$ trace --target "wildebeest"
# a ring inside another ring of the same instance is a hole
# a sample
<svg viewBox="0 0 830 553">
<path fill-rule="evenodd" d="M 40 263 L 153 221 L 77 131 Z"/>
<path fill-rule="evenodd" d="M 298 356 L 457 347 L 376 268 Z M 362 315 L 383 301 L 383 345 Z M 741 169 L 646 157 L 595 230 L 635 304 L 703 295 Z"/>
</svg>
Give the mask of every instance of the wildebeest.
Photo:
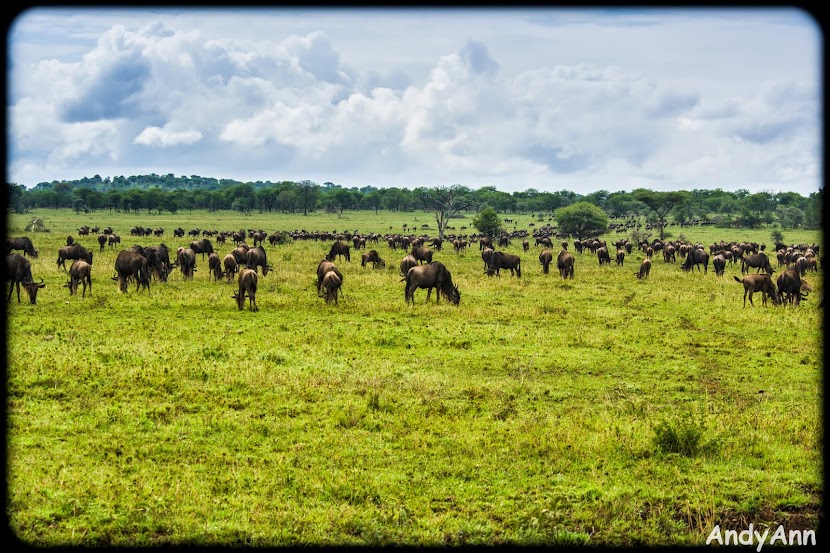
<svg viewBox="0 0 830 553">
<path fill-rule="evenodd" d="M 552 261 L 552 254 L 549 249 L 544 249 L 539 256 L 539 260 L 543 268 L 543 273 L 548 275 L 550 265 Z"/>
<path fill-rule="evenodd" d="M 405 292 L 405 302 L 414 304 L 414 293 L 416 289 L 423 288 L 427 289 L 426 304 L 429 300 L 432 289 L 436 288 L 436 303 L 440 303 L 440 295 L 444 296 L 446 300 L 457 306 L 460 304 L 460 293 L 457 285 L 453 285 L 450 271 L 439 261 L 427 263 L 410 268 L 402 282 L 406 281 Z"/>
<path fill-rule="evenodd" d="M 30 237 L 25 237 L 6 238 L 6 255 L 10 254 L 14 250 L 19 250 L 23 251 L 24 258 L 27 255 L 33 258 L 38 258 L 38 251 L 35 249 Z"/>
<path fill-rule="evenodd" d="M 99 252 L 103 252 L 108 239 L 107 235 L 103 234 L 99 234 L 97 238 L 97 240 L 99 244 Z"/>
<path fill-rule="evenodd" d="M 31 304 L 36 304 L 36 299 L 39 289 L 46 286 L 41 278 L 39 283 L 34 283 L 31 271 L 31 263 L 27 258 L 20 254 L 15 253 L 6 255 L 7 263 L 7 267 L 6 280 L 11 282 L 7 303 L 10 303 L 12 294 L 16 288 L 18 303 L 21 303 L 20 296 L 20 287 L 22 284 L 29 297 Z"/>
<path fill-rule="evenodd" d="M 267 258 L 265 250 L 262 246 L 256 246 L 248 250 L 246 267 L 250 269 L 257 270 L 257 267 L 261 267 L 263 272 L 263 276 L 266 276 L 269 270 L 273 268 L 267 264 Z"/>
<path fill-rule="evenodd" d="M 214 277 L 214 281 L 218 281 L 222 279 L 223 275 L 222 266 L 221 261 L 217 253 L 213 252 L 208 257 L 208 264 L 210 273 L 212 273 Z"/>
<path fill-rule="evenodd" d="M 249 297 L 249 309 L 253 312 L 259 311 L 256 302 L 256 295 L 258 279 L 256 271 L 248 268 L 244 268 L 239 272 L 238 279 L 238 291 L 231 296 L 237 301 L 239 311 L 244 309 L 245 295 Z"/>
<path fill-rule="evenodd" d="M 205 255 L 205 254 L 209 254 L 214 252 L 211 241 L 207 237 L 199 240 L 195 240 L 190 243 L 190 248 L 194 253 L 198 254 L 202 254 L 203 260 Z"/>
<path fill-rule="evenodd" d="M 119 288 L 122 293 L 127 291 L 128 279 L 133 278 L 137 284 L 137 292 L 143 286 L 149 290 L 150 280 L 150 273 L 147 264 L 147 258 L 138 252 L 126 250 L 122 250 L 118 255 L 115 262 L 116 277 L 112 277 L 112 280 L 116 280 L 119 284 Z"/>
<path fill-rule="evenodd" d="M 802 280 L 798 268 L 788 268 L 778 276 L 777 281 L 779 298 L 782 303 L 786 303 L 800 305 L 801 301 L 805 300 L 812 288 L 807 282 Z"/>
<path fill-rule="evenodd" d="M 58 267 L 63 267 L 66 271 L 65 260 L 69 259 L 73 260 L 82 259 L 91 265 L 93 256 L 91 252 L 87 251 L 84 247 L 77 243 L 71 245 L 62 247 L 59 249 L 57 263 Z"/>
<path fill-rule="evenodd" d="M 194 273 L 196 269 L 196 252 L 191 248 L 179 248 L 177 255 L 177 262 L 183 277 L 185 280 L 194 278 Z"/>
<path fill-rule="evenodd" d="M 372 263 L 372 267 L 375 268 L 379 265 L 381 267 L 385 267 L 385 263 L 383 259 L 379 255 L 377 251 L 373 249 L 368 252 L 362 254 L 361 259 L 361 266 L 364 267 L 369 263 Z"/>
<path fill-rule="evenodd" d="M 74 242 L 74 238 L 70 235 L 68 235 L 66 239 L 66 245 L 69 246 L 73 244 Z"/>
<path fill-rule="evenodd" d="M 247 265 L 248 253 L 249 249 L 248 245 L 243 242 L 241 242 L 231 253 L 234 257 L 238 265 Z"/>
<path fill-rule="evenodd" d="M 323 281 L 327 273 L 332 272 L 338 276 L 342 285 L 343 275 L 331 260 L 326 259 L 322 259 L 318 265 L 317 270 L 317 281 L 318 297 L 322 297 L 323 293 Z"/>
<path fill-rule="evenodd" d="M 350 247 L 347 243 L 340 241 L 336 241 L 332 246 L 329 253 L 326 257 L 327 260 L 333 262 L 337 258 L 344 257 L 348 263 L 350 260 Z"/>
<path fill-rule="evenodd" d="M 725 256 L 720 253 L 712 258 L 713 267 L 717 276 L 724 276 L 725 268 L 727 261 Z"/>
<path fill-rule="evenodd" d="M 79 282 L 83 285 L 82 297 L 85 297 L 85 293 L 88 286 L 92 296 L 91 273 L 91 267 L 85 260 L 75 260 L 69 270 L 70 281 L 67 284 L 71 295 L 75 295 L 77 292 Z"/>
<path fill-rule="evenodd" d="M 529 249 L 529 241 L 525 239 L 522 243 L 523 251 L 527 252 Z"/>
<path fill-rule="evenodd" d="M 561 250 L 558 255 L 557 260 L 557 266 L 561 276 L 564 280 L 568 278 L 573 279 L 574 275 L 574 256 L 566 250 Z"/>
<path fill-rule="evenodd" d="M 491 247 L 487 247 L 482 250 L 481 256 L 484 263 L 484 270 L 487 271 L 491 264 L 493 253 L 494 255 L 494 251 Z"/>
<path fill-rule="evenodd" d="M 610 255 L 608 251 L 607 247 L 603 246 L 598 248 L 597 248 L 596 252 L 600 267 L 604 264 L 610 265 Z"/>
<path fill-rule="evenodd" d="M 433 251 L 429 247 L 423 246 L 416 246 L 418 247 L 413 247 L 410 253 L 419 263 L 431 263 L 432 261 Z"/>
<path fill-rule="evenodd" d="M 700 265 L 704 265 L 703 273 L 706 274 L 708 270 L 709 254 L 705 249 L 699 248 L 693 248 L 687 252 L 686 258 L 684 262 L 681 266 L 681 269 L 685 271 L 691 271 L 696 266 L 700 272 Z"/>
<path fill-rule="evenodd" d="M 770 275 L 774 272 L 767 255 L 762 251 L 756 253 L 745 255 L 741 258 L 741 273 L 749 272 L 749 268 L 756 268 L 756 274 L 759 273 L 763 269 Z"/>
<path fill-rule="evenodd" d="M 620 248 L 621 249 L 617 249 L 616 254 L 616 263 L 618 266 L 623 265 L 625 256 L 626 254 L 625 250 Z"/>
<path fill-rule="evenodd" d="M 338 304 L 338 297 L 342 283 L 342 278 L 336 271 L 329 271 L 324 276 L 321 285 L 322 294 L 327 304 L 333 300 L 337 306 Z"/>
<path fill-rule="evenodd" d="M 223 261 L 224 273 L 227 279 L 228 284 L 231 284 L 236 273 L 237 272 L 238 264 L 235 257 L 230 253 L 224 256 Z"/>
<path fill-rule="evenodd" d="M 488 276 L 499 275 L 500 269 L 509 269 L 512 277 L 514 274 L 517 278 L 521 277 L 521 271 L 520 264 L 521 260 L 518 255 L 499 251 L 495 251 L 491 257 L 490 264 L 485 272 Z"/>
<path fill-rule="evenodd" d="M 647 257 L 642 260 L 639 269 L 635 274 L 638 279 L 644 279 L 649 277 L 650 271 L 652 264 L 651 260 Z"/>
<path fill-rule="evenodd" d="M 418 265 L 418 261 L 411 254 L 407 254 L 400 262 L 400 274 L 405 277 L 409 269 L 413 267 Z"/>
<path fill-rule="evenodd" d="M 115 244 L 120 244 L 121 242 L 120 236 L 116 234 L 112 234 L 108 235 L 108 246 L 113 248 Z"/>
<path fill-rule="evenodd" d="M 771 297 L 774 304 L 779 304 L 778 297 L 775 286 L 769 274 L 765 273 L 759 274 L 751 274 L 746 276 L 741 279 L 733 275 L 734 280 L 742 284 L 744 288 L 743 306 L 745 307 L 747 296 L 748 294 L 751 305 L 755 306 L 752 299 L 754 292 L 762 292 L 762 304 L 766 305 L 767 296 Z"/>
<path fill-rule="evenodd" d="M 668 263 L 669 262 L 676 262 L 676 248 L 672 245 L 668 243 L 663 250 L 664 262 Z"/>
</svg>

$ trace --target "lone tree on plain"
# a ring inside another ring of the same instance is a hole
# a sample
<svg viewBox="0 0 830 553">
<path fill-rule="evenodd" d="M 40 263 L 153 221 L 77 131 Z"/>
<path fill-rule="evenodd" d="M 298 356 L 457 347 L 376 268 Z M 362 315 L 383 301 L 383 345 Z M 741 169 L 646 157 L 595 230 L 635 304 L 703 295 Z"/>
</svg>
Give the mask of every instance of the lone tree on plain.
<svg viewBox="0 0 830 553">
<path fill-rule="evenodd" d="M 425 194 L 425 204 L 435 212 L 435 217 L 438 227 L 438 238 L 443 240 L 446 228 L 451 218 L 460 211 L 466 209 L 471 205 L 471 201 L 467 198 L 468 189 L 459 185 L 454 185 L 450 187 L 441 186 L 429 189 Z"/>
<path fill-rule="evenodd" d="M 472 224 L 479 232 L 492 238 L 497 234 L 498 234 L 502 227 L 502 222 L 494 208 L 488 206 L 482 209 L 472 220 Z"/>
<path fill-rule="evenodd" d="M 637 189 L 631 192 L 633 199 L 646 205 L 657 217 L 660 234 L 660 239 L 664 240 L 664 229 L 667 225 L 666 216 L 675 206 L 685 201 L 688 197 L 688 193 L 683 191 L 667 192 L 653 191 L 646 189 Z"/>
<path fill-rule="evenodd" d="M 559 208 L 553 213 L 560 231 L 579 239 L 597 237 L 608 231 L 609 219 L 606 213 L 600 207 L 585 201 L 580 201 L 565 207 Z"/>
</svg>

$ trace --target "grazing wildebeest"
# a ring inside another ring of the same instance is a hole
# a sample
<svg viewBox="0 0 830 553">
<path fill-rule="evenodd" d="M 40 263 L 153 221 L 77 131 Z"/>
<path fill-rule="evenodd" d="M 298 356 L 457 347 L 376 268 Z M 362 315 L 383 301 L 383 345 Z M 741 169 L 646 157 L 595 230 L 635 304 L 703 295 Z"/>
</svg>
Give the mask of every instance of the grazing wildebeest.
<svg viewBox="0 0 830 553">
<path fill-rule="evenodd" d="M 617 249 L 616 254 L 616 263 L 618 266 L 623 265 L 626 252 L 624 251 L 626 250 L 619 248 L 621 249 Z"/>
<path fill-rule="evenodd" d="M 743 285 L 744 289 L 743 306 L 745 307 L 747 295 L 749 295 L 750 304 L 754 306 L 752 298 L 755 292 L 762 292 L 762 304 L 766 305 L 767 295 L 772 298 L 773 304 L 777 305 L 779 303 L 775 285 L 772 280 L 770 275 L 765 272 L 760 274 L 751 274 L 746 276 L 741 279 L 736 276 L 732 276 L 735 280 Z"/>
<path fill-rule="evenodd" d="M 523 251 L 527 252 L 529 249 L 529 241 L 525 239 L 522 243 Z"/>
<path fill-rule="evenodd" d="M 549 236 L 546 236 L 542 237 L 537 237 L 535 240 L 535 245 L 537 246 L 541 245 L 544 247 L 550 248 L 554 246 L 552 246 L 552 241 Z"/>
<path fill-rule="evenodd" d="M 383 259 L 379 255 L 377 251 L 373 249 L 368 252 L 362 254 L 361 259 L 361 266 L 364 267 L 369 263 L 372 263 L 372 267 L 375 268 L 379 265 L 381 267 L 385 267 L 385 263 Z"/>
<path fill-rule="evenodd" d="M 749 271 L 750 268 L 756 268 L 756 274 L 760 273 L 762 269 L 766 271 L 767 274 L 771 275 L 774 271 L 770 263 L 767 255 L 762 251 L 756 253 L 745 255 L 741 258 L 741 270 L 742 274 Z"/>
<path fill-rule="evenodd" d="M 608 251 L 607 247 L 604 246 L 597 248 L 596 252 L 600 267 L 604 264 L 610 265 L 610 255 Z"/>
<path fill-rule="evenodd" d="M 481 256 L 484 263 L 484 268 L 485 272 L 490 266 L 492 261 L 493 254 L 495 253 L 493 249 L 488 247 L 482 251 Z"/>
<path fill-rule="evenodd" d="M 134 278 L 137 284 L 137 292 L 143 285 L 149 292 L 150 278 L 150 273 L 147 264 L 147 258 L 143 255 L 135 251 L 123 250 L 118 254 L 115 264 L 116 277 L 111 278 L 119 283 L 119 288 L 122 293 L 127 291 L 128 279 Z"/>
<path fill-rule="evenodd" d="M 238 279 L 239 290 L 231 296 L 237 301 L 239 311 L 244 309 L 245 296 L 247 293 L 249 300 L 249 309 L 253 312 L 259 311 L 256 302 L 256 295 L 258 279 L 256 271 L 248 268 L 244 268 L 239 272 Z"/>
<path fill-rule="evenodd" d="M 202 254 L 203 260 L 205 255 L 205 254 L 209 254 L 214 252 L 211 241 L 207 237 L 199 240 L 195 240 L 190 243 L 190 248 L 194 253 L 198 254 Z"/>
<path fill-rule="evenodd" d="M 568 278 L 573 279 L 574 275 L 574 256 L 566 250 L 561 250 L 558 255 L 557 260 L 557 266 L 561 277 L 564 279 Z"/>
<path fill-rule="evenodd" d="M 57 263 L 58 267 L 63 267 L 66 271 L 65 260 L 69 259 L 73 260 L 82 259 L 91 265 L 92 263 L 92 253 L 88 251 L 79 244 L 74 242 L 73 245 L 65 246 L 59 249 Z"/>
<path fill-rule="evenodd" d="M 214 281 L 218 281 L 222 279 L 223 275 L 222 266 L 221 261 L 217 253 L 213 252 L 208 257 L 208 264 L 210 273 L 212 273 L 214 277 Z"/>
<path fill-rule="evenodd" d="M 479 246 L 480 250 L 483 250 L 488 248 L 492 248 L 492 238 L 489 236 L 484 236 L 480 238 L 479 242 Z"/>
<path fill-rule="evenodd" d="M 174 229 L 173 234 L 174 232 L 174 237 L 182 237 L 185 235 L 185 231 L 181 227 L 177 227 L 179 228 Z"/>
<path fill-rule="evenodd" d="M 414 266 L 418 266 L 418 261 L 411 254 L 407 254 L 400 262 L 400 274 L 405 277 L 409 269 Z"/>
<path fill-rule="evenodd" d="M 413 247 L 410 253 L 420 264 L 425 262 L 428 263 L 432 262 L 433 251 L 429 248 L 425 246 L 417 246 Z"/>
<path fill-rule="evenodd" d="M 509 269 L 511 273 L 511 276 L 521 277 L 520 261 L 521 261 L 519 256 L 514 254 L 497 251 L 491 256 L 490 264 L 485 272 L 489 276 L 495 275 L 499 276 L 500 269 Z"/>
<path fill-rule="evenodd" d="M 726 258 L 721 252 L 712 258 L 713 267 L 717 276 L 723 276 L 725 271 L 725 267 L 727 262 Z"/>
<path fill-rule="evenodd" d="M 317 270 L 317 281 L 318 297 L 322 297 L 323 293 L 323 289 L 322 286 L 324 278 L 328 272 L 334 272 L 339 278 L 342 285 L 343 275 L 335 265 L 334 263 L 326 259 L 322 259 L 318 265 Z"/>
<path fill-rule="evenodd" d="M 262 246 L 256 246 L 248 250 L 246 267 L 250 269 L 257 270 L 257 267 L 261 267 L 263 272 L 263 276 L 266 276 L 269 270 L 273 268 L 267 264 L 267 258 L 265 250 Z"/>
<path fill-rule="evenodd" d="M 107 235 L 103 234 L 99 234 L 97 238 L 97 240 L 99 244 L 99 252 L 103 252 L 108 239 Z"/>
<path fill-rule="evenodd" d="M 70 235 L 68 235 L 66 239 L 66 245 L 69 246 L 73 244 L 74 242 L 74 238 Z"/>
<path fill-rule="evenodd" d="M 19 250 L 23 251 L 24 258 L 27 255 L 33 258 L 38 258 L 38 251 L 35 249 L 30 237 L 22 237 L 10 238 L 6 239 L 6 255 L 10 254 L 14 250 Z"/>
<path fill-rule="evenodd" d="M 548 275 L 550 265 L 552 261 L 552 254 L 549 249 L 544 249 L 539 256 L 539 260 L 543 268 L 543 273 Z"/>
<path fill-rule="evenodd" d="M 6 255 L 7 261 L 7 267 L 6 280 L 11 282 L 7 303 L 10 303 L 12 294 L 16 288 L 18 303 L 21 303 L 20 296 L 20 287 L 22 284 L 29 297 L 31 304 L 36 304 L 36 299 L 39 289 L 46 286 L 41 278 L 39 283 L 34 283 L 31 271 L 31 263 L 27 258 L 19 254 L 15 253 Z"/>
<path fill-rule="evenodd" d="M 788 268 L 778 276 L 777 281 L 779 298 L 782 303 L 786 303 L 800 305 L 800 302 L 806 300 L 808 293 L 813 289 L 807 282 L 802 280 L 798 268 Z"/>
<path fill-rule="evenodd" d="M 337 306 L 338 304 L 338 297 L 342 283 L 342 278 L 336 271 L 328 271 L 324 276 L 320 288 L 327 304 L 333 300 Z"/>
<path fill-rule="evenodd" d="M 241 242 L 231 253 L 234 257 L 238 265 L 247 265 L 247 261 L 249 248 L 244 242 Z"/>
<path fill-rule="evenodd" d="M 648 278 L 649 276 L 652 263 L 650 259 L 646 257 L 642 261 L 638 271 L 634 273 L 638 279 Z"/>
<path fill-rule="evenodd" d="M 196 269 L 196 252 L 191 248 L 179 248 L 177 255 L 177 262 L 183 277 L 185 280 L 194 278 L 194 273 Z"/>
<path fill-rule="evenodd" d="M 85 293 L 88 286 L 92 296 L 91 273 L 91 267 L 86 261 L 80 260 L 75 260 L 69 270 L 70 281 L 66 284 L 70 291 L 70 295 L 75 295 L 77 292 L 79 282 L 83 284 L 83 288 L 82 297 L 85 297 Z"/>
<path fill-rule="evenodd" d="M 115 244 L 120 244 L 121 240 L 119 235 L 115 234 L 112 234 L 108 235 L 108 246 L 112 248 L 113 248 Z"/>
<path fill-rule="evenodd" d="M 681 269 L 685 271 L 691 271 L 696 266 L 700 272 L 700 265 L 704 265 L 703 273 L 706 274 L 708 270 L 709 254 L 705 249 L 699 248 L 693 248 L 687 252 L 686 258 L 684 262 L 681 266 Z"/>
<path fill-rule="evenodd" d="M 668 243 L 663 250 L 664 262 L 668 263 L 669 262 L 676 262 L 676 247 Z"/>
<path fill-rule="evenodd" d="M 341 241 L 336 241 L 332 246 L 329 253 L 325 258 L 329 261 L 335 261 L 335 258 L 345 257 L 346 261 L 350 263 L 350 248 L 349 244 Z"/>
<path fill-rule="evenodd" d="M 228 284 L 231 284 L 237 271 L 238 265 L 235 256 L 230 253 L 224 256 L 223 261 L 224 273 L 227 279 Z"/>
<path fill-rule="evenodd" d="M 453 284 L 450 271 L 439 261 L 427 263 L 410 268 L 402 282 L 406 281 L 405 294 L 405 302 L 414 304 L 414 291 L 419 288 L 427 288 L 426 304 L 429 300 L 432 289 L 436 288 L 436 303 L 440 303 L 441 294 L 450 302 L 457 306 L 460 302 L 460 293 L 457 286 Z"/>
</svg>

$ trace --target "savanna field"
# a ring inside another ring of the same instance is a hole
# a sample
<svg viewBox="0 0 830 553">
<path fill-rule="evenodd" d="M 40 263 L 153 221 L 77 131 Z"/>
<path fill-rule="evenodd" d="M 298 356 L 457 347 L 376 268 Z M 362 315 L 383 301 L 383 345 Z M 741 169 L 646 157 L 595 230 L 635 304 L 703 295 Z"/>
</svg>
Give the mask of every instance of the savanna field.
<svg viewBox="0 0 830 553">
<path fill-rule="evenodd" d="M 327 304 L 317 295 L 315 270 L 334 241 L 301 240 L 265 247 L 273 272 L 259 276 L 258 311 L 238 310 L 232 295 L 238 286 L 214 281 L 201 254 L 192 282 L 175 270 L 165 284 L 153 281 L 149 290 L 120 292 L 112 278 L 117 252 L 133 244 L 187 247 L 193 237 L 174 238 L 172 229 L 352 231 L 401 234 L 403 223 L 436 237 L 435 219 L 428 212 L 362 212 L 298 214 L 183 212 L 165 215 L 42 209 L 8 218 L 8 237 L 29 236 L 39 252 L 31 273 L 46 284 L 31 306 L 24 291 L 7 305 L 6 438 L 7 524 L 16 538 L 31 545 L 234 545 L 238 546 L 503 544 L 615 546 L 703 545 L 716 524 L 725 529 L 820 530 L 823 522 L 823 309 L 823 268 L 804 277 L 814 290 L 800 306 L 762 305 L 760 293 L 743 308 L 740 264 L 727 265 L 725 276 L 684 271 L 655 254 L 649 279 L 638 280 L 634 274 L 645 254 L 635 248 L 620 267 L 613 260 L 613 242 L 626 234 L 606 234 L 613 262 L 600 268 L 595 253 L 576 253 L 574 280 L 562 280 L 554 266 L 543 275 L 532 236 L 528 253 L 515 238 L 504 251 L 520 255 L 522 276 L 485 276 L 478 243 L 458 254 L 448 245 L 433 255 L 449 269 L 462 297 L 458 307 L 416 290 L 414 306 L 406 304 L 398 264 L 407 252 L 369 243 L 386 262 L 385 268 L 360 267 L 360 251 L 335 262 L 344 277 L 339 305 Z M 56 254 L 69 235 L 93 253 L 92 294 L 71 296 Z M 771 252 L 770 230 L 671 226 L 669 239 L 709 244 L 723 240 L 765 242 Z M 111 226 L 123 239 L 120 247 L 99 249 L 95 235 L 77 236 L 81 225 Z M 821 231 L 783 231 L 786 244 L 821 243 Z M 521 214 L 511 216 L 518 231 L 547 223 Z M 164 236 L 129 236 L 135 225 L 165 229 Z M 48 232 L 23 231 L 34 217 L 42 218 Z M 472 232 L 472 213 L 449 224 Z M 221 258 L 234 248 L 212 242 Z"/>
</svg>

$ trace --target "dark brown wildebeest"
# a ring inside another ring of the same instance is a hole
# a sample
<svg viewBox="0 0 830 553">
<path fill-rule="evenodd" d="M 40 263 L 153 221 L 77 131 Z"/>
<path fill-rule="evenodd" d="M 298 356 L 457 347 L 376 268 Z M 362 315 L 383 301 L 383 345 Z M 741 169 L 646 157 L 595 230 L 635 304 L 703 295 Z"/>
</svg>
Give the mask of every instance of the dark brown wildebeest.
<svg viewBox="0 0 830 553">
<path fill-rule="evenodd" d="M 806 300 L 808 293 L 813 289 L 807 282 L 802 280 L 799 272 L 797 268 L 788 268 L 781 273 L 777 278 L 778 292 L 781 303 L 786 303 L 800 305 L 800 302 Z"/>
<path fill-rule="evenodd" d="M 479 246 L 480 250 L 484 250 L 487 248 L 492 248 L 492 238 L 489 236 L 484 236 L 480 238 L 479 242 Z"/>
<path fill-rule="evenodd" d="M 19 250 L 23 251 L 24 258 L 27 255 L 33 258 L 38 258 L 38 251 L 35 249 L 30 237 L 22 237 L 10 238 L 6 239 L 6 255 L 10 254 L 14 250 Z"/>
<path fill-rule="evenodd" d="M 107 235 L 103 234 L 99 234 L 97 238 L 97 240 L 99 244 L 99 252 L 103 252 L 108 239 Z"/>
<path fill-rule="evenodd" d="M 325 258 L 329 261 L 334 262 L 336 258 L 344 257 L 348 263 L 350 260 L 350 248 L 349 244 L 341 241 L 336 241 L 332 246 L 329 253 Z"/>
<path fill-rule="evenodd" d="M 420 264 L 425 262 L 428 263 L 432 262 L 433 251 L 429 247 L 423 246 L 417 246 L 413 247 L 410 253 Z"/>
<path fill-rule="evenodd" d="M 708 270 L 709 256 L 709 252 L 702 248 L 692 248 L 687 253 L 686 259 L 680 268 L 685 271 L 692 271 L 694 267 L 697 267 L 700 272 L 700 265 L 704 265 L 703 273 L 706 274 Z"/>
<path fill-rule="evenodd" d="M 427 289 L 426 303 L 428 302 L 432 289 L 436 288 L 436 303 L 440 303 L 440 295 L 444 296 L 446 300 L 457 306 L 460 304 L 460 293 L 457 286 L 453 284 L 450 271 L 438 260 L 424 265 L 418 265 L 410 268 L 402 282 L 406 282 L 405 291 L 405 302 L 415 304 L 414 295 L 415 290 L 421 288 Z"/>
<path fill-rule="evenodd" d="M 267 237 L 267 232 L 263 230 L 259 230 L 252 233 L 252 237 L 253 243 L 255 247 L 263 243 Z"/>
<path fill-rule="evenodd" d="M 11 282 L 7 303 L 10 303 L 12 294 L 16 288 L 18 303 L 21 303 L 20 296 L 20 287 L 22 284 L 29 297 L 31 304 L 36 304 L 36 299 L 39 289 L 46 286 L 41 278 L 39 283 L 35 283 L 32 277 L 30 261 L 22 255 L 15 253 L 6 255 L 7 261 L 7 267 L 6 280 Z"/>
<path fill-rule="evenodd" d="M 239 311 L 244 309 L 245 297 L 247 293 L 249 300 L 249 309 L 253 312 L 259 311 L 256 302 L 256 294 L 258 281 L 258 277 L 256 271 L 252 269 L 244 268 L 239 272 L 238 279 L 238 291 L 231 296 L 237 301 Z"/>
<path fill-rule="evenodd" d="M 342 278 L 336 271 L 328 271 L 323 278 L 320 288 L 327 304 L 328 304 L 333 300 L 336 306 L 338 304 L 338 298 L 342 284 Z"/>
<path fill-rule="evenodd" d="M 748 272 L 750 268 L 756 268 L 756 274 L 760 273 L 762 269 L 766 271 L 767 274 L 771 275 L 774 271 L 770 263 L 767 255 L 763 251 L 756 253 L 744 255 L 741 259 L 741 270 L 742 274 Z"/>
<path fill-rule="evenodd" d="M 541 245 L 544 247 L 549 248 L 553 247 L 552 242 L 549 236 L 545 236 L 543 237 L 537 237 L 535 240 L 535 245 L 537 246 Z"/>
<path fill-rule="evenodd" d="M 263 272 L 263 276 L 267 275 L 268 271 L 273 269 L 273 267 L 267 264 L 267 258 L 265 250 L 262 246 L 256 246 L 248 250 L 246 267 L 250 269 L 257 270 L 257 267 L 261 267 Z"/>
<path fill-rule="evenodd" d="M 748 294 L 751 305 L 755 306 L 752 299 L 754 292 L 762 292 L 762 304 L 766 305 L 767 296 L 772 298 L 773 304 L 777 305 L 779 302 L 775 286 L 769 274 L 763 273 L 761 274 L 751 274 L 746 276 L 741 279 L 736 276 L 732 276 L 736 281 L 742 284 L 744 288 L 743 307 L 745 307 L 747 296 Z"/>
<path fill-rule="evenodd" d="M 174 228 L 173 234 L 174 232 L 174 237 L 183 237 L 185 234 L 185 232 L 183 228 L 179 227 L 175 229 Z"/>
<path fill-rule="evenodd" d="M 112 248 L 113 248 L 115 244 L 119 244 L 121 243 L 121 239 L 119 235 L 117 234 L 111 234 L 109 235 L 108 236 L 108 246 Z"/>
<path fill-rule="evenodd" d="M 649 277 L 650 271 L 652 265 L 652 261 L 647 257 L 642 260 L 638 271 L 634 273 L 637 277 L 637 278 L 641 280 Z"/>
<path fill-rule="evenodd" d="M 66 241 L 66 245 L 69 246 L 73 244 L 74 242 L 74 238 L 70 235 L 68 235 Z"/>
<path fill-rule="evenodd" d="M 385 267 L 385 263 L 383 259 L 379 255 L 377 251 L 373 249 L 368 252 L 362 254 L 361 259 L 361 266 L 364 267 L 369 263 L 372 263 L 373 268 L 375 268 L 379 265 L 381 267 Z"/>
<path fill-rule="evenodd" d="M 236 259 L 231 253 L 225 255 L 223 259 L 224 275 L 226 276 L 228 284 L 231 284 L 237 271 L 238 265 Z"/>
<path fill-rule="evenodd" d="M 190 243 L 190 248 L 194 253 L 198 254 L 202 254 L 203 260 L 205 255 L 205 254 L 209 254 L 214 252 L 211 241 L 207 237 L 199 240 L 195 240 Z"/>
<path fill-rule="evenodd" d="M 322 259 L 318 265 L 317 270 L 317 281 L 318 297 L 323 297 L 323 281 L 327 273 L 331 272 L 335 273 L 339 278 L 342 286 L 343 276 L 334 263 L 326 259 Z"/>
<path fill-rule="evenodd" d="M 669 262 L 676 262 L 676 249 L 674 245 L 669 244 L 664 247 L 663 252 L 664 262 L 668 263 Z"/>
<path fill-rule="evenodd" d="M 558 255 L 557 260 L 557 266 L 561 276 L 564 280 L 568 278 L 573 279 L 574 275 L 574 256 L 566 250 L 561 250 Z"/>
<path fill-rule="evenodd" d="M 529 241 L 525 239 L 522 243 L 523 251 L 527 252 L 529 249 Z"/>
<path fill-rule="evenodd" d="M 82 297 L 85 297 L 85 293 L 88 286 L 92 296 L 91 273 L 91 267 L 86 261 L 80 260 L 75 260 L 69 270 L 70 281 L 66 285 L 69 289 L 71 295 L 75 295 L 77 292 L 79 282 L 83 284 L 83 288 Z"/>
<path fill-rule="evenodd" d="M 727 261 L 726 257 L 721 253 L 719 253 L 713 257 L 712 260 L 713 267 L 717 276 L 724 276 L 725 268 Z"/>
<path fill-rule="evenodd" d="M 210 273 L 212 273 L 214 277 L 214 281 L 218 281 L 222 279 L 223 276 L 222 265 L 221 261 L 217 253 L 213 252 L 208 257 L 208 265 Z"/>
<path fill-rule="evenodd" d="M 552 254 L 549 249 L 544 249 L 539 256 L 539 260 L 543 268 L 543 273 L 548 275 L 550 265 L 552 261 Z"/>
<path fill-rule="evenodd" d="M 66 271 L 65 260 L 69 259 L 73 260 L 82 259 L 91 265 L 92 263 L 92 253 L 88 251 L 79 244 L 75 243 L 69 246 L 65 246 L 59 249 L 57 263 L 58 267 L 63 267 Z"/>
<path fill-rule="evenodd" d="M 509 269 L 511 273 L 511 276 L 521 277 L 520 261 L 521 262 L 519 255 L 497 251 L 493 253 L 493 254 L 490 260 L 490 264 L 485 272 L 489 276 L 495 275 L 500 276 L 499 273 L 501 269 Z"/>
<path fill-rule="evenodd" d="M 400 272 L 401 276 L 405 277 L 409 269 L 414 266 L 418 266 L 418 261 L 411 254 L 407 254 L 400 262 Z"/>
<path fill-rule="evenodd" d="M 186 280 L 194 278 L 194 273 L 196 269 L 196 252 L 191 248 L 184 249 L 180 247 L 177 252 L 177 263 L 184 279 Z"/>
<path fill-rule="evenodd" d="M 484 263 L 484 270 L 487 270 L 491 264 L 492 257 L 494 253 L 493 249 L 488 247 L 483 250 L 481 254 L 482 259 Z"/>
<path fill-rule="evenodd" d="M 134 251 L 122 250 L 118 255 L 115 262 L 116 277 L 111 278 L 119 283 L 119 290 L 123 293 L 127 291 L 128 281 L 131 277 L 135 280 L 137 284 L 136 290 L 139 291 L 142 286 L 147 288 L 149 293 L 150 281 L 150 272 L 147 263 L 147 258 L 143 255 Z"/>
<path fill-rule="evenodd" d="M 231 253 L 234 257 L 238 265 L 247 265 L 247 261 L 249 248 L 244 242 L 241 242 Z"/>
<path fill-rule="evenodd" d="M 610 265 L 610 255 L 608 251 L 607 247 L 604 246 L 597 248 L 596 252 L 599 262 L 599 266 L 606 264 Z"/>
<path fill-rule="evenodd" d="M 618 266 L 623 265 L 625 256 L 626 254 L 625 250 L 620 248 L 621 249 L 617 249 L 616 254 L 616 263 Z"/>
</svg>

